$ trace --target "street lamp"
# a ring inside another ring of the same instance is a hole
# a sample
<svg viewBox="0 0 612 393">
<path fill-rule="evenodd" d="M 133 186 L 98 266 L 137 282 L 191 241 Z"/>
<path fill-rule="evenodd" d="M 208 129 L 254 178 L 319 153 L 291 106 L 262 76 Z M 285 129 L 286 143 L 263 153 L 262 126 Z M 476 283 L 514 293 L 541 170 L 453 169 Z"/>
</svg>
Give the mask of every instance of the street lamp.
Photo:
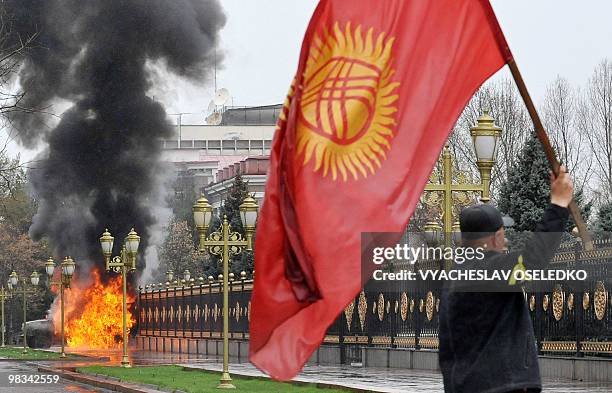
<svg viewBox="0 0 612 393">
<path fill-rule="evenodd" d="M 123 296 L 123 350 L 121 366 L 126 368 L 131 367 L 127 353 L 128 336 L 127 335 L 127 275 L 128 271 L 136 271 L 136 258 L 140 242 L 140 239 L 133 227 L 126 237 L 119 256 L 112 257 L 112 251 L 114 242 L 113 238 L 107 228 L 100 238 L 100 242 L 106 265 L 106 271 L 112 270 L 117 273 L 121 272 L 122 276 Z"/>
<path fill-rule="evenodd" d="M 212 207 L 206 198 L 202 196 L 193 207 L 193 216 L 199 236 L 199 251 L 207 250 L 213 255 L 221 256 L 223 264 L 223 274 L 219 276 L 219 280 L 223 282 L 223 371 L 218 388 L 235 389 L 229 373 L 229 311 L 229 260 L 231 256 L 239 254 L 243 249 L 252 250 L 252 239 L 255 229 L 258 211 L 257 203 L 251 196 L 247 197 L 239 207 L 241 220 L 246 233 L 246 239 L 243 239 L 240 233 L 231 231 L 227 216 L 224 216 L 221 228 L 207 236 L 208 229 L 212 215 Z"/>
<path fill-rule="evenodd" d="M 71 257 L 65 257 L 60 266 L 61 268 L 61 274 L 59 280 L 55 281 L 52 280 L 55 270 L 55 265 L 53 259 L 49 258 L 45 264 L 45 269 L 49 279 L 49 285 L 51 286 L 55 285 L 59 287 L 61 311 L 61 352 L 60 357 L 66 357 L 65 350 L 65 340 L 64 333 L 65 329 L 64 324 L 65 317 L 64 300 L 64 288 L 70 288 L 71 280 L 75 270 L 75 264 Z"/>
<path fill-rule="evenodd" d="M 501 135 L 502 129 L 494 124 L 494 119 L 489 115 L 488 110 L 484 110 L 484 112 L 477 121 L 477 125 L 473 127 L 470 130 L 477 159 L 477 166 L 481 175 L 482 186 L 482 194 L 481 201 L 486 202 L 490 201 L 490 186 L 491 172 L 492 168 L 495 163 L 498 147 L 498 142 Z"/>
<path fill-rule="evenodd" d="M 425 203 L 430 207 L 442 205 L 442 228 L 444 235 L 444 245 L 450 248 L 454 235 L 453 226 L 456 222 L 453 216 L 453 204 L 468 206 L 470 200 L 465 194 L 469 192 L 479 192 L 481 201 L 485 203 L 490 200 L 490 188 L 491 170 L 495 162 L 499 139 L 502 129 L 494 124 L 494 120 L 486 110 L 483 114 L 479 117 L 475 126 L 470 129 L 473 141 L 473 145 L 477 159 L 476 164 L 480 174 L 481 180 L 480 184 L 469 182 L 464 173 L 453 168 L 453 157 L 447 144 L 444 149 L 442 155 L 442 173 L 441 180 L 436 173 L 431 174 L 430 181 L 425 187 L 424 191 L 432 196 L 425 199 Z M 441 192 L 443 197 L 438 197 Z"/>
<path fill-rule="evenodd" d="M 17 289 L 17 285 L 19 281 L 19 277 L 14 270 L 9 277 L 9 282 L 12 289 L 15 293 L 23 295 L 23 353 L 26 354 L 27 352 L 27 333 L 26 329 L 27 311 L 26 297 L 28 294 L 32 294 L 37 291 L 33 288 L 38 285 L 39 281 L 39 275 L 35 270 L 30 276 L 30 282 L 31 286 L 29 289 L 28 281 L 24 276 L 21 280 L 22 284 L 21 289 Z"/>
<path fill-rule="evenodd" d="M 9 279 L 8 286 L 8 291 L 3 284 L 0 289 L 1 317 L 1 346 L 3 349 L 5 346 L 5 334 L 6 330 L 4 310 L 5 310 L 5 304 L 6 300 L 12 297 L 11 288 L 12 290 L 12 285 Z"/>
</svg>

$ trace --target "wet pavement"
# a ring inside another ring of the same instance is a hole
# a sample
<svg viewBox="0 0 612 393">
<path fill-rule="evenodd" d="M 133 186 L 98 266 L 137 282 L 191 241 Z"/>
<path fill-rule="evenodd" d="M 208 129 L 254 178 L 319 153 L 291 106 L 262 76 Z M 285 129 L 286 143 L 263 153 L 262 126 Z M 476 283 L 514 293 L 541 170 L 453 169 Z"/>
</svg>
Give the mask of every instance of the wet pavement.
<svg viewBox="0 0 612 393">
<path fill-rule="evenodd" d="M 300 381 L 326 383 L 381 392 L 402 392 L 406 393 L 443 392 L 443 388 L 441 375 L 437 372 L 401 369 L 371 368 L 344 366 L 324 366 L 306 365 L 302 372 L 294 379 Z M 215 356 L 193 355 L 184 355 L 143 351 L 131 351 L 129 357 L 134 364 L 144 365 L 161 364 L 175 364 L 214 371 L 221 371 L 221 358 Z M 544 380 L 544 392 L 565 393 L 595 393 L 612 392 L 612 383 L 590 383 L 562 380 L 556 381 Z M 49 365 L 58 367 L 98 364 L 109 364 L 118 365 L 121 358 L 120 351 L 111 352 L 107 351 L 89 351 L 80 353 L 92 356 L 108 356 L 110 361 L 86 361 L 44 362 Z M 265 376 L 248 362 L 231 359 L 230 372 L 238 375 L 255 376 Z M 48 390 L 30 390 L 34 392 L 40 392 Z M 49 392 L 62 391 L 66 390 L 54 390 Z"/>
</svg>

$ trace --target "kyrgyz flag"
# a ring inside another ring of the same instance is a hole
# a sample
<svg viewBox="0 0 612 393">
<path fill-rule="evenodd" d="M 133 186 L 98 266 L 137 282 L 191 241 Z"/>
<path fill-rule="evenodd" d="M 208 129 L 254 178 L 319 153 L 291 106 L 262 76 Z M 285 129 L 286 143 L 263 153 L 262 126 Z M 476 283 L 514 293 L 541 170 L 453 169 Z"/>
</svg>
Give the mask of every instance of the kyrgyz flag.
<svg viewBox="0 0 612 393">
<path fill-rule="evenodd" d="M 472 94 L 485 80 L 512 58 L 489 2 L 485 0 L 359 0 L 322 0 L 315 11 L 304 38 L 297 73 L 291 88 L 274 138 L 268 183 L 257 231 L 255 287 L 252 298 L 250 361 L 276 379 L 289 379 L 296 375 L 323 339 L 327 328 L 361 289 L 360 240 L 362 232 L 402 232 L 413 212 L 439 153 L 453 125 Z"/>
</svg>

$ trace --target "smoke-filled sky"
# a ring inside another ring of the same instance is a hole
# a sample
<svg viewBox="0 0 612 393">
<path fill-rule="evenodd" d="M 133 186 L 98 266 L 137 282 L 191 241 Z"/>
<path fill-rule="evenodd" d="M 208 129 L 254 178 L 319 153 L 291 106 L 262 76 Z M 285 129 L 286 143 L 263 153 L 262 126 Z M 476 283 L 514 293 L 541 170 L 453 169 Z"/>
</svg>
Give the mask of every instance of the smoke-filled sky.
<svg viewBox="0 0 612 393">
<path fill-rule="evenodd" d="M 547 85 L 558 75 L 564 76 L 574 85 L 584 85 L 594 66 L 604 57 L 612 58 L 612 47 L 609 43 L 612 33 L 612 25 L 608 20 L 612 10 L 612 4 L 607 0 L 590 0 L 587 6 L 571 0 L 492 0 L 492 4 L 534 99 L 538 102 L 544 96 Z M 262 105 L 282 102 L 295 69 L 302 37 L 317 0 L 222 0 L 221 4 L 227 17 L 227 23 L 220 32 L 220 46 L 226 60 L 217 73 L 218 86 L 230 89 L 235 105 Z M 203 113 L 212 97 L 214 88 L 211 80 L 196 84 L 165 75 L 160 80 L 163 89 L 152 92 L 166 107 L 168 113 L 188 112 L 196 114 L 183 116 L 183 121 L 189 123 L 202 123 Z M 26 158 L 32 157 L 32 153 L 13 146 L 14 153 L 20 149 Z M 507 70 L 501 70 L 500 75 L 508 76 Z"/>
<path fill-rule="evenodd" d="M 217 86 L 230 89 L 233 105 L 262 105 L 282 102 L 295 69 L 303 34 L 317 1 L 257 0 L 220 0 L 223 11 L 213 11 L 215 23 L 210 24 L 210 5 L 217 2 L 204 0 L 136 0 L 129 2 L 114 0 L 49 0 L 45 2 L 30 0 L 14 0 L 7 3 L 18 5 L 28 16 L 47 19 L 47 31 L 55 41 L 44 43 L 49 48 L 62 51 L 58 64 L 44 64 L 45 72 L 33 67 L 24 71 L 37 88 L 33 101 L 52 104 L 50 109 L 63 117 L 54 137 L 45 141 L 55 144 L 48 171 L 32 178 L 42 192 L 48 192 L 49 215 L 41 217 L 33 229 L 33 234 L 46 232 L 48 226 L 65 227 L 63 222 L 52 222 L 52 209 L 94 205 L 98 215 L 109 207 L 99 202 L 99 193 L 105 186 L 88 178 L 101 172 L 89 169 L 83 179 L 75 178 L 70 171 L 77 167 L 121 166 L 131 157 L 125 154 L 111 155 L 117 142 L 131 154 L 141 154 L 133 143 L 152 140 L 144 128 L 163 121 L 155 116 L 182 112 L 195 114 L 183 117 L 185 123 L 201 123 L 214 90 L 212 66 L 215 56 L 208 49 L 214 43 L 207 41 L 218 33 L 219 43 L 217 51 Z M 536 103 L 543 98 L 547 85 L 559 74 L 575 85 L 583 85 L 598 62 L 605 57 L 612 58 L 612 25 L 608 20 L 612 6 L 605 0 L 590 0 L 587 7 L 572 1 L 492 0 L 492 4 Z M 120 135 L 122 122 L 133 123 L 131 137 L 120 141 L 104 138 L 104 126 L 110 123 Z M 88 144 L 107 153 L 91 156 L 79 154 L 63 169 L 54 164 Z M 21 141 L 39 151 L 47 144 L 33 144 L 39 138 L 35 128 L 24 127 L 33 133 L 24 135 Z M 126 176 L 140 179 L 147 166 L 155 167 L 147 153 L 142 164 Z M 84 131 L 70 136 L 71 131 L 85 127 L 100 128 L 100 139 L 92 141 Z M 118 112 L 105 101 L 109 95 L 126 102 L 125 112 Z M 53 190 L 64 190 L 68 185 L 89 193 L 78 195 L 64 192 L 59 203 Z M 139 188 L 120 183 L 126 179 L 125 175 L 109 179 L 128 192 Z M 129 5 L 141 5 L 149 4 L 147 12 L 129 14 Z M 12 151 L 31 159 L 34 153 L 14 144 Z M 88 65 L 74 68 L 81 56 L 90 56 Z M 111 193 L 117 206 L 122 206 L 121 193 Z M 62 113 L 68 101 L 79 102 L 68 112 Z M 118 64 L 106 64 L 103 59 L 118 56 Z M 47 98 L 56 94 L 64 100 L 64 105 Z M 146 186 L 142 191 L 155 187 L 152 180 L 145 177 Z M 149 65 L 164 63 L 168 67 L 156 68 L 152 73 Z M 98 75 L 115 76 L 118 80 L 102 80 Z M 147 119 L 137 119 L 140 110 L 148 113 Z M 83 42 L 96 51 L 83 52 Z M 108 218 L 123 214 L 118 207 Z M 161 136 L 168 131 L 161 127 L 155 136 Z M 84 223 L 95 218 L 85 216 L 80 218 Z M 508 75 L 507 71 L 502 71 L 497 77 Z M 107 72 L 109 67 L 115 67 L 116 72 Z M 75 13 L 77 5 L 83 12 Z M 127 41 L 126 48 L 118 44 Z M 150 72 L 144 80 L 143 72 Z M 41 65 L 47 60 L 39 58 Z"/>
<path fill-rule="evenodd" d="M 55 105 L 60 100 L 72 103 L 56 125 L 50 125 L 45 114 L 14 114 L 11 119 L 21 145 L 41 148 L 36 164 L 27 172 L 32 192 L 39 203 L 29 234 L 35 241 L 47 236 L 57 258 L 71 254 L 83 264 L 101 262 L 98 237 L 107 225 L 117 238 L 115 253 L 133 225 L 141 235 L 141 247 L 146 250 L 152 227 L 158 223 L 155 207 L 162 205 L 163 197 L 159 192 L 161 166 L 159 138 L 168 137 L 172 131 L 163 105 L 148 94 L 158 74 L 174 75 L 198 84 L 211 75 L 216 57 L 220 62 L 224 56 L 214 54 L 219 40 L 218 33 L 227 20 L 217 0 L 104 0 L 5 0 L 6 13 L 14 18 L 13 29 L 17 33 L 8 37 L 15 40 L 38 33 L 37 46 L 29 52 L 19 72 L 19 80 L 27 92 L 22 105 L 29 108 L 43 108 Z M 153 74 L 152 68 L 162 70 Z"/>
</svg>

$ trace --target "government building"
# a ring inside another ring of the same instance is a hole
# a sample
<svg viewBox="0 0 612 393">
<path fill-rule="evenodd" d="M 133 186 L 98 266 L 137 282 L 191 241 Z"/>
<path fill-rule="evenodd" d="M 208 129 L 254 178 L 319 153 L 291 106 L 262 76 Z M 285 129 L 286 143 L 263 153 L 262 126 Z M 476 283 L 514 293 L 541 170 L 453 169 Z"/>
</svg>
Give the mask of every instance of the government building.
<svg viewBox="0 0 612 393">
<path fill-rule="evenodd" d="M 277 105 L 250 107 L 230 107 L 220 114 L 220 120 L 217 125 L 205 124 L 176 124 L 171 138 L 160 140 L 162 148 L 162 160 L 173 165 L 178 177 L 193 176 L 194 187 L 197 194 L 204 193 L 216 210 L 220 207 L 233 181 L 234 176 L 239 170 L 249 185 L 249 189 L 260 203 L 263 197 L 268 166 L 268 160 L 275 126 L 282 109 L 282 104 Z"/>
</svg>

